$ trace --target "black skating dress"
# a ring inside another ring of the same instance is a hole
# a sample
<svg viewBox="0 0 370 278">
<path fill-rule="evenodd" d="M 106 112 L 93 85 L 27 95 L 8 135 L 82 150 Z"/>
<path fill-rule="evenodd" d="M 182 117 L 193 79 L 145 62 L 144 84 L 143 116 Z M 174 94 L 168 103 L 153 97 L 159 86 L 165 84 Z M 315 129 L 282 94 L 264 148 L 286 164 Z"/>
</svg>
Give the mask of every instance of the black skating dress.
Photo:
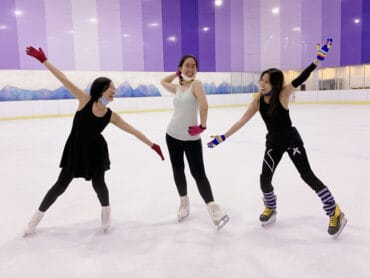
<svg viewBox="0 0 370 278">
<path fill-rule="evenodd" d="M 269 104 L 265 102 L 263 96 L 261 96 L 260 101 L 260 107 L 259 111 L 266 125 L 268 132 L 266 136 L 266 147 L 273 147 L 285 151 L 288 147 L 293 146 L 303 146 L 303 142 L 300 135 L 297 130 L 292 124 L 289 113 L 289 110 L 285 109 L 281 104 L 279 99 L 273 112 L 271 114 L 269 110 L 270 109 Z"/>
<path fill-rule="evenodd" d="M 94 173 L 100 173 L 110 169 L 110 164 L 109 155 L 107 143 L 101 133 L 110 121 L 112 112 L 108 107 L 108 109 L 104 116 L 100 117 L 95 116 L 92 111 L 93 105 L 93 100 L 90 100 L 81 110 L 76 112 L 74 118 L 71 132 L 67 140 L 60 163 L 60 167 L 69 171 L 73 177 L 82 177 L 87 180 L 91 180 Z"/>
</svg>

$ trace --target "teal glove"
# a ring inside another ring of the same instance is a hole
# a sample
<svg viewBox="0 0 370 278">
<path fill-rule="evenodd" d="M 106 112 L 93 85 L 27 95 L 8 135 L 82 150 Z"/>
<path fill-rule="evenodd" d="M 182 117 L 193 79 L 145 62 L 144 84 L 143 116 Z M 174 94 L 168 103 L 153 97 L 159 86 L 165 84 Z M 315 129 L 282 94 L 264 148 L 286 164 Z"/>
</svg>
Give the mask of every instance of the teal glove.
<svg viewBox="0 0 370 278">
<path fill-rule="evenodd" d="M 328 52 L 332 45 L 333 41 L 333 39 L 332 38 L 328 38 L 325 45 L 321 46 L 320 44 L 317 44 L 317 59 L 321 61 L 323 61 L 325 58 Z"/>
<path fill-rule="evenodd" d="M 225 135 L 212 135 L 211 138 L 215 138 L 213 140 L 207 143 L 208 148 L 213 148 L 217 145 L 221 143 L 226 140 L 226 139 Z"/>
</svg>

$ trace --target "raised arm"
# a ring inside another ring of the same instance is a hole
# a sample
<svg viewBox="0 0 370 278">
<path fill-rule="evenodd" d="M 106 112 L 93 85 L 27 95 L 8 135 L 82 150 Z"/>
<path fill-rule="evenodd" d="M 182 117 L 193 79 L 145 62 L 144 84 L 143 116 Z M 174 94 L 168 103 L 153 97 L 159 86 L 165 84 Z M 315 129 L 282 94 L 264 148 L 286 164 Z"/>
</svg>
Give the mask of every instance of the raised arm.
<svg viewBox="0 0 370 278">
<path fill-rule="evenodd" d="M 65 86 L 70 93 L 80 101 L 80 105 L 81 103 L 85 103 L 91 98 L 85 92 L 76 86 L 67 78 L 63 72 L 62 72 L 56 67 L 49 62 L 47 58 L 42 49 L 43 48 L 39 48 L 38 50 L 31 46 L 29 46 L 26 50 L 27 55 L 31 56 L 43 63 L 46 68 Z"/>
<path fill-rule="evenodd" d="M 302 84 L 308 79 L 310 75 L 315 69 L 319 63 L 319 62 L 324 60 L 327 55 L 329 50 L 331 47 L 333 43 L 333 39 L 329 38 L 326 42 L 322 47 L 319 43 L 317 46 L 317 55 L 315 60 L 307 67 L 301 72 L 299 76 L 294 79 L 291 83 L 283 89 L 282 94 L 286 96 L 284 97 L 289 97 L 289 95 L 293 92 L 295 88 L 299 87 Z"/>
<path fill-rule="evenodd" d="M 173 73 L 173 74 L 168 75 L 161 80 L 161 84 L 165 89 L 174 94 L 176 93 L 178 86 L 178 85 L 172 83 L 174 79 L 178 76 L 177 73 Z"/>
<path fill-rule="evenodd" d="M 207 144 L 209 148 L 213 148 L 224 141 L 236 132 L 242 127 L 255 115 L 258 110 L 258 99 L 253 99 L 253 100 L 249 105 L 247 109 L 240 119 L 231 126 L 225 133 L 226 134 L 218 135 L 214 135 L 210 137 L 214 139 Z"/>
<path fill-rule="evenodd" d="M 113 112 L 112 113 L 112 114 L 110 122 L 117 126 L 119 128 L 126 132 L 127 132 L 133 135 L 141 141 L 150 147 L 160 156 L 163 161 L 164 159 L 160 146 L 150 141 L 144 134 L 122 119 L 117 113 Z"/>
</svg>

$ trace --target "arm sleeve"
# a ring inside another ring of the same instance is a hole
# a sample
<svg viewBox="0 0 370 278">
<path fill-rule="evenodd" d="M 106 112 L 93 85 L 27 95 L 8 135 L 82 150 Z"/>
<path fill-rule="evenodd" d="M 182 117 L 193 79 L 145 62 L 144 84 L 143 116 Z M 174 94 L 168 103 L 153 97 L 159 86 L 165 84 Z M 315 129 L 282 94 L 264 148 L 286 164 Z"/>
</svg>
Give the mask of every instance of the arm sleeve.
<svg viewBox="0 0 370 278">
<path fill-rule="evenodd" d="M 317 67 L 314 63 L 312 63 L 302 71 L 299 76 L 294 79 L 291 83 L 294 88 L 296 88 L 306 81 L 310 75 L 313 70 Z"/>
</svg>

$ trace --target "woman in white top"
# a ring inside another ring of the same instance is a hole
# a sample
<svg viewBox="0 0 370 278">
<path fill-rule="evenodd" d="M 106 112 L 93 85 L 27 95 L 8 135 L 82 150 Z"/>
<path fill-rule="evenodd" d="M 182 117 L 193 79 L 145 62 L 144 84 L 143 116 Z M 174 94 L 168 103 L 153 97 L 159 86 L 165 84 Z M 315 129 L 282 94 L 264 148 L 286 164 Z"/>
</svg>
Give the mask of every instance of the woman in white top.
<svg viewBox="0 0 370 278">
<path fill-rule="evenodd" d="M 211 187 L 205 172 L 202 150 L 202 144 L 200 135 L 206 128 L 208 105 L 204 90 L 201 81 L 194 79 L 198 69 L 198 60 L 192 55 L 184 55 L 179 63 L 177 72 L 169 75 L 161 80 L 161 85 L 174 95 L 174 113 L 167 129 L 166 136 L 166 141 L 168 148 L 175 182 L 180 198 L 180 207 L 177 215 L 179 221 L 183 220 L 189 213 L 189 199 L 187 193 L 187 184 L 185 174 L 184 153 L 185 153 L 191 173 L 196 182 L 200 194 L 207 206 L 211 217 L 214 223 L 219 229 L 227 223 L 229 218 L 214 201 Z M 178 76 L 179 84 L 172 83 Z M 200 118 L 200 123 L 198 126 L 198 110 Z"/>
</svg>

